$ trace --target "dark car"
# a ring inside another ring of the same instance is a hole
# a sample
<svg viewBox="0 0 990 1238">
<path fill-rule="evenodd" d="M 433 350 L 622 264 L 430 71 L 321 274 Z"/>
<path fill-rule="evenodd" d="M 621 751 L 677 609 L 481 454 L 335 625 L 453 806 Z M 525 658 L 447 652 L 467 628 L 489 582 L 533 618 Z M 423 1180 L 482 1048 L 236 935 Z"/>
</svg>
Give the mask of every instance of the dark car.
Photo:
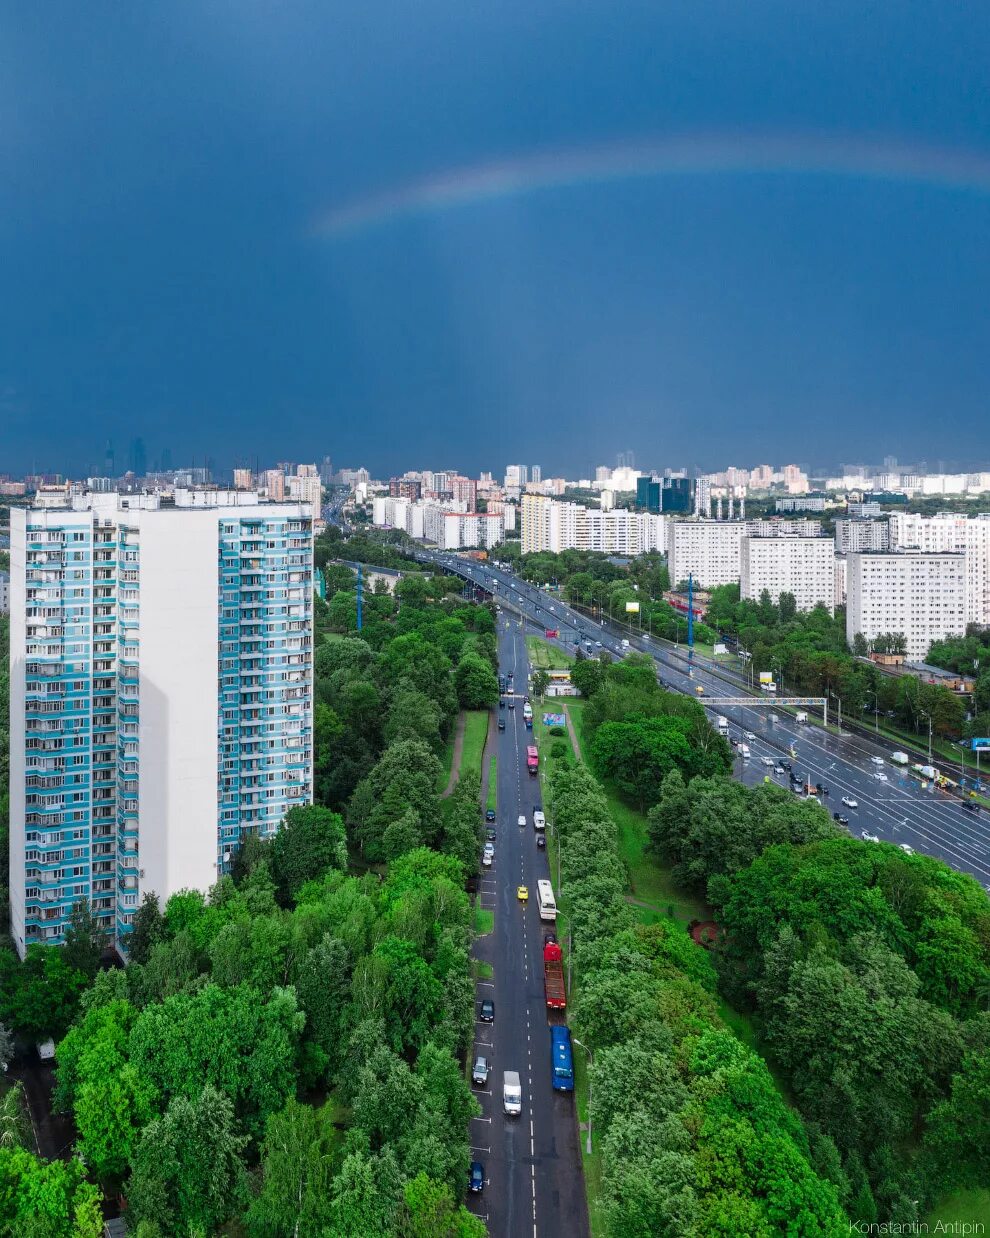
<svg viewBox="0 0 990 1238">
<path fill-rule="evenodd" d="M 816 794 L 827 797 L 829 794 L 828 788 L 819 782 L 816 786 Z"/>
<path fill-rule="evenodd" d="M 537 849 L 546 849 L 546 840 L 544 834 L 538 834 L 536 837 L 536 843 Z"/>
<path fill-rule="evenodd" d="M 506 731 L 506 724 L 504 720 L 500 718 L 498 722 L 498 731 Z"/>
<path fill-rule="evenodd" d="M 493 999 L 486 999 L 481 1000 L 479 1015 L 480 1021 L 490 1023 L 494 1023 L 495 1012 Z"/>
<path fill-rule="evenodd" d="M 783 769 L 789 772 L 792 770 L 792 765 L 790 761 L 784 760 L 780 760 L 778 763 Z"/>
<path fill-rule="evenodd" d="M 967 811 L 974 813 L 979 813 L 980 809 L 980 805 L 973 801 L 964 801 L 962 806 Z"/>
<path fill-rule="evenodd" d="M 490 808 L 485 811 L 485 818 L 486 822 L 496 822 L 496 811 Z"/>
<path fill-rule="evenodd" d="M 469 1180 L 469 1188 L 471 1192 L 476 1193 L 482 1192 L 484 1187 L 484 1168 L 481 1162 L 476 1161 L 472 1161 L 470 1165 Z"/>
<path fill-rule="evenodd" d="M 544 944 L 557 944 L 557 937 L 555 932 L 551 931 L 544 932 Z"/>
<path fill-rule="evenodd" d="M 495 841 L 496 837 L 496 831 L 494 827 L 487 827 L 486 830 L 486 839 L 490 841 Z"/>
<path fill-rule="evenodd" d="M 841 825 L 845 826 L 849 826 L 849 818 L 837 812 L 833 813 L 834 820 Z"/>
<path fill-rule="evenodd" d="M 514 710 L 515 706 L 515 704 L 514 700 L 510 700 L 508 703 L 508 708 Z"/>
<path fill-rule="evenodd" d="M 504 698 L 500 697 L 499 704 L 499 708 L 504 710 L 505 706 L 505 702 Z"/>
</svg>

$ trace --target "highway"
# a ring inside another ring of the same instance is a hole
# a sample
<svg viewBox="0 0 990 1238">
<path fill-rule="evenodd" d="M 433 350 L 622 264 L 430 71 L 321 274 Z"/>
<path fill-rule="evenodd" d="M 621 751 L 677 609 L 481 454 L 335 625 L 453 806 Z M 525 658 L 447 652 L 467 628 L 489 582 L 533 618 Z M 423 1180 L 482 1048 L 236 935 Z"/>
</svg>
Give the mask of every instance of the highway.
<svg viewBox="0 0 990 1238">
<path fill-rule="evenodd" d="M 560 646 L 573 654 L 575 639 L 598 641 L 614 655 L 621 656 L 620 636 L 628 636 L 632 647 L 649 654 L 657 660 L 659 677 L 671 688 L 694 696 L 699 685 L 706 694 L 699 699 L 713 718 L 720 713 L 729 719 L 731 736 L 740 739 L 745 731 L 752 732 L 749 761 L 736 757 L 734 775 L 751 785 L 768 776 L 787 788 L 790 778 L 764 763 L 763 758 L 785 759 L 812 784 L 821 783 L 830 793 L 821 800 L 829 810 L 847 816 L 851 833 L 857 837 L 864 833 L 940 858 L 957 870 L 970 873 L 990 891 L 990 817 L 984 810 L 974 814 L 964 809 L 958 797 L 923 784 L 889 761 L 894 743 L 845 733 L 841 737 L 814 723 L 799 725 L 792 716 L 769 704 L 728 707 L 713 704 L 719 698 L 746 695 L 735 677 L 699 661 L 689 670 L 686 654 L 657 640 L 628 634 L 574 611 L 559 598 L 485 562 L 474 562 L 441 552 L 418 550 L 416 556 L 464 577 L 519 611 L 536 629 L 558 628 Z M 843 797 L 857 801 L 855 808 L 842 805 Z M 882 758 L 883 767 L 875 766 L 872 757 Z M 770 721 L 770 711 L 777 712 L 778 722 Z"/>
<path fill-rule="evenodd" d="M 485 1055 L 493 1065 L 487 1086 L 474 1089 L 484 1112 L 471 1123 L 472 1158 L 485 1165 L 485 1191 L 470 1197 L 469 1207 L 485 1220 L 489 1233 L 500 1238 L 586 1238 L 589 1234 L 580 1146 L 573 1095 L 553 1091 L 551 1081 L 550 1033 L 543 986 L 542 959 L 543 934 L 554 926 L 540 921 L 536 895 L 536 880 L 550 878 L 546 851 L 537 849 L 532 810 L 541 806 L 540 781 L 528 774 L 525 751 L 533 736 L 524 726 L 522 706 L 528 675 L 528 659 L 520 619 L 506 611 L 499 615 L 499 673 L 513 676 L 515 708 L 497 711 L 507 729 L 497 732 L 497 815 L 494 865 L 481 871 L 480 906 L 494 911 L 494 932 L 475 941 L 474 956 L 492 965 L 493 979 L 478 981 L 474 1056 Z M 522 1116 L 507 1118 L 502 1110 L 502 1071 L 517 1070 L 522 1080 Z M 478 1019 L 482 999 L 491 998 L 495 1004 L 494 1024 Z M 528 887 L 529 901 L 524 906 L 516 899 L 519 884 Z M 517 824 L 520 814 L 527 820 L 523 828 Z"/>
</svg>

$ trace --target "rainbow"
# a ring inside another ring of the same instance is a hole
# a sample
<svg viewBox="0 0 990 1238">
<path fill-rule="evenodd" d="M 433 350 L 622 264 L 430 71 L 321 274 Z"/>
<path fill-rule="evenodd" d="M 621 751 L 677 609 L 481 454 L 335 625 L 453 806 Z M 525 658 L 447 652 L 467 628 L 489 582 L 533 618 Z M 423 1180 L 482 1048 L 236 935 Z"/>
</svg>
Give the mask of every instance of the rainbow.
<svg viewBox="0 0 990 1238">
<path fill-rule="evenodd" d="M 550 190 L 569 189 L 627 180 L 700 175 L 793 174 L 862 179 L 929 186 L 945 190 L 990 193 L 990 152 L 901 144 L 893 141 L 818 135 L 736 134 L 694 134 L 529 154 L 443 171 L 329 209 L 316 220 L 311 231 L 320 237 L 341 238 L 407 218 L 430 215 Z"/>
</svg>

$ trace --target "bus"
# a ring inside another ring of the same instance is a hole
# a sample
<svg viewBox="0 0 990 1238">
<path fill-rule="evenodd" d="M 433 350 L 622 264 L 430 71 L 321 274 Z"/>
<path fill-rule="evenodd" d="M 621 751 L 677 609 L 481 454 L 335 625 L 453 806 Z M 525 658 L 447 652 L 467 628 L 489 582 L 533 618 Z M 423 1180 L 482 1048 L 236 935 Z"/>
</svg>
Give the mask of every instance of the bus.
<svg viewBox="0 0 990 1238">
<path fill-rule="evenodd" d="M 530 775 L 535 777 L 538 773 L 539 763 L 538 748 L 534 745 L 529 745 L 526 752 L 527 766 Z"/>
<path fill-rule="evenodd" d="M 569 1092 L 574 1091 L 574 1078 L 572 1048 L 569 1028 L 565 1025 L 551 1027 L 552 1085 L 554 1090 Z"/>
<path fill-rule="evenodd" d="M 555 921 L 557 912 L 553 891 L 550 881 L 542 879 L 537 882 L 538 903 L 540 920 Z"/>
</svg>

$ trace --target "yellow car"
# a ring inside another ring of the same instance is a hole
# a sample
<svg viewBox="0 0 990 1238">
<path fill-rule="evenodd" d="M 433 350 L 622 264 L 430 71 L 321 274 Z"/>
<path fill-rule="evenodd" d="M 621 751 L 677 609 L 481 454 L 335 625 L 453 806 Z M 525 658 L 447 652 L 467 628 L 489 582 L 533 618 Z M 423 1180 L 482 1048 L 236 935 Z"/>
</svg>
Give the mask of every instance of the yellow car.
<svg viewBox="0 0 990 1238">
<path fill-rule="evenodd" d="M 528 888 L 521 884 L 517 889 L 517 898 L 520 902 L 524 903 L 528 902 Z"/>
</svg>

